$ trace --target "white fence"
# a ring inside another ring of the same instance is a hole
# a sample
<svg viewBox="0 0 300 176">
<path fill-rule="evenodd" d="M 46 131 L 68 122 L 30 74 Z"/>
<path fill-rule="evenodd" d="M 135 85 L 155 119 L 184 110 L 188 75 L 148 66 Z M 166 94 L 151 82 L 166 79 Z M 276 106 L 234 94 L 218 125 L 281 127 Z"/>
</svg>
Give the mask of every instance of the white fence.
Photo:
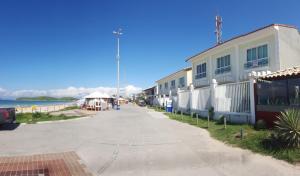
<svg viewBox="0 0 300 176">
<path fill-rule="evenodd" d="M 196 89 L 191 91 L 191 111 L 195 112 L 198 111 L 207 111 L 211 105 L 211 102 L 210 87 L 205 87 L 207 88 Z"/>
<path fill-rule="evenodd" d="M 199 113 L 201 115 L 207 116 L 209 108 L 213 106 L 215 114 L 214 118 L 217 119 L 221 115 L 226 115 L 230 121 L 235 122 L 252 122 L 253 124 L 253 119 L 252 119 L 254 108 L 251 107 L 251 101 L 255 100 L 251 97 L 251 90 L 251 85 L 253 86 L 249 80 L 245 82 L 233 83 L 218 85 L 215 81 L 211 86 L 197 89 L 190 88 L 192 90 L 178 91 L 176 96 L 170 97 L 173 101 L 173 109 L 188 113 L 193 112 Z M 166 105 L 166 100 L 169 98 L 160 98 L 156 100 L 155 105 L 161 106 Z"/>
<path fill-rule="evenodd" d="M 190 91 L 180 91 L 182 92 L 178 92 L 178 110 L 183 111 L 189 111 L 190 107 Z"/>
<path fill-rule="evenodd" d="M 215 88 L 215 99 L 214 106 L 215 111 L 222 112 L 229 112 L 246 113 L 250 113 L 250 82 L 242 82 L 240 83 L 234 83 L 230 84 L 220 85 Z"/>
</svg>

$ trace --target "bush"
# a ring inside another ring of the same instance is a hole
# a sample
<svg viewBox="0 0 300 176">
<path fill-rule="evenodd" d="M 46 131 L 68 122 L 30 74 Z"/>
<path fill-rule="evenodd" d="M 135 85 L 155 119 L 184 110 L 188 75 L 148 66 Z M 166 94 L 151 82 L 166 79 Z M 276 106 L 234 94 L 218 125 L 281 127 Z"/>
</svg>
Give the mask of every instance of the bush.
<svg viewBox="0 0 300 176">
<path fill-rule="evenodd" d="M 255 129 L 259 130 L 264 129 L 268 128 L 267 127 L 266 122 L 262 119 L 261 119 L 257 121 L 255 125 Z"/>
<path fill-rule="evenodd" d="M 224 120 L 225 116 L 224 115 L 220 115 L 217 121 L 217 124 L 224 124 Z"/>
<path fill-rule="evenodd" d="M 214 107 L 210 107 L 208 111 L 208 115 L 210 119 L 213 119 L 214 115 Z"/>
<path fill-rule="evenodd" d="M 32 119 L 38 119 L 42 117 L 42 113 L 38 112 L 36 112 L 32 114 Z"/>
<path fill-rule="evenodd" d="M 288 109 L 280 114 L 277 118 L 278 118 L 278 121 L 275 122 L 275 131 L 279 139 L 284 141 L 288 147 L 295 147 L 299 148 L 300 146 L 300 110 L 292 109 Z"/>
</svg>

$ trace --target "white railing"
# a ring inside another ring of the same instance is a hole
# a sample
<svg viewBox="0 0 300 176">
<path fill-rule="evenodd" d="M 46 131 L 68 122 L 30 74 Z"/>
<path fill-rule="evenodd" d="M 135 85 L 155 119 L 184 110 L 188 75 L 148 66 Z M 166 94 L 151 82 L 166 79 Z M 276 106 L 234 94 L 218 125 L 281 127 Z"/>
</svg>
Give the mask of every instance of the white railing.
<svg viewBox="0 0 300 176">
<path fill-rule="evenodd" d="M 248 61 L 244 64 L 244 68 L 247 69 L 258 67 L 260 67 L 267 66 L 269 63 L 269 58 L 267 57 L 263 58 L 261 58 L 249 61 Z"/>
</svg>

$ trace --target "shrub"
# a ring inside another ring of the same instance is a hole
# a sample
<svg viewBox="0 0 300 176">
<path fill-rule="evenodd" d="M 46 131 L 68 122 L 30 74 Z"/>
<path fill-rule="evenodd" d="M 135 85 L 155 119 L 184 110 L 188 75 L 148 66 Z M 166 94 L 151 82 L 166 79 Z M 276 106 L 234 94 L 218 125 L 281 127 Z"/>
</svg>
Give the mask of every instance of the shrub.
<svg viewBox="0 0 300 176">
<path fill-rule="evenodd" d="M 225 116 L 224 115 L 220 115 L 217 121 L 217 124 L 224 124 L 224 120 Z"/>
<path fill-rule="evenodd" d="M 284 141 L 288 147 L 298 147 L 299 149 L 300 143 L 300 110 L 292 109 L 288 109 L 280 114 L 277 118 L 278 118 L 278 121 L 275 122 L 275 131 L 279 139 Z"/>
<path fill-rule="evenodd" d="M 267 127 L 266 122 L 262 119 L 261 119 L 257 121 L 255 125 L 255 129 L 259 130 L 264 129 L 268 128 Z"/>
<path fill-rule="evenodd" d="M 210 119 L 213 119 L 214 115 L 214 107 L 210 107 L 208 111 L 208 115 Z"/>
<path fill-rule="evenodd" d="M 34 119 L 38 119 L 42 117 L 42 113 L 38 112 L 36 112 L 32 114 L 32 118 Z"/>
</svg>

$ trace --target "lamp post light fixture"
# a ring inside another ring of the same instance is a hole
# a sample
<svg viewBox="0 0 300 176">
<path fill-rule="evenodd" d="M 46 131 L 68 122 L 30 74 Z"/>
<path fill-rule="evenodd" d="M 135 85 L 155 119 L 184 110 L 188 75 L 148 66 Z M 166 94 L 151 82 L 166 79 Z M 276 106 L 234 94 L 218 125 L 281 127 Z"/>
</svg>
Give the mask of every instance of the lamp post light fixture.
<svg viewBox="0 0 300 176">
<path fill-rule="evenodd" d="M 115 109 L 119 110 L 120 108 L 119 100 L 120 94 L 120 74 L 119 76 L 120 72 L 120 64 L 119 66 L 120 62 L 120 46 L 119 48 L 120 42 L 120 36 L 124 33 L 120 32 L 123 30 L 120 28 L 115 31 L 113 31 L 113 34 L 116 36 L 117 40 L 117 57 L 116 55 L 117 63 L 117 98 L 116 96 L 117 104 L 117 108 Z"/>
</svg>

